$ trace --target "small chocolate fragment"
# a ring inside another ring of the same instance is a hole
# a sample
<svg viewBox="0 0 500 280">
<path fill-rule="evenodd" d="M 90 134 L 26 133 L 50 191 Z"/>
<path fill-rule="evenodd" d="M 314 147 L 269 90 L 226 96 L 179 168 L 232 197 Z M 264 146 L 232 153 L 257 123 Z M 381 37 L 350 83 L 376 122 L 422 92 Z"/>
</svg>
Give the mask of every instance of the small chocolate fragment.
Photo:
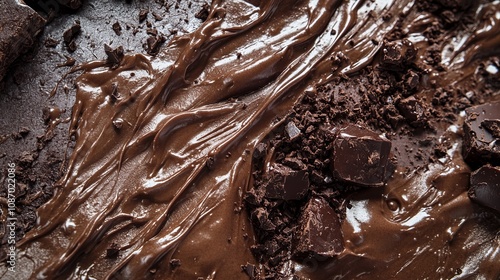
<svg viewBox="0 0 500 280">
<path fill-rule="evenodd" d="M 120 46 L 114 49 L 109 46 L 105 43 L 104 47 L 107 58 L 106 60 L 108 64 L 110 64 L 112 68 L 116 68 L 120 63 L 122 60 L 124 56 L 124 50 L 122 46 Z"/>
<path fill-rule="evenodd" d="M 119 254 L 120 250 L 117 244 L 113 243 L 112 243 L 110 247 L 111 248 L 106 249 L 106 258 L 117 258 Z"/>
<path fill-rule="evenodd" d="M 267 145 L 264 143 L 259 143 L 256 147 L 254 151 L 253 158 L 257 160 L 262 159 L 267 155 Z"/>
<path fill-rule="evenodd" d="M 201 10 L 195 14 L 195 17 L 203 21 L 206 21 L 207 17 L 208 19 L 210 7 L 208 3 L 204 3 Z"/>
<path fill-rule="evenodd" d="M 141 9 L 139 13 L 139 22 L 143 22 L 146 19 L 149 12 L 149 10 L 147 9 Z"/>
<path fill-rule="evenodd" d="M 371 131 L 366 128 L 354 125 L 350 125 L 336 131 L 336 136 L 333 145 L 333 152 L 331 164 L 331 168 L 334 176 L 339 179 L 345 181 L 365 186 L 382 186 L 387 176 L 386 171 L 389 164 L 389 156 L 391 148 L 391 142 L 386 138 Z"/>
<path fill-rule="evenodd" d="M 289 122 L 285 127 L 285 130 L 289 138 L 289 139 L 293 141 L 295 139 L 299 136 L 301 132 L 300 131 L 297 127 L 293 122 Z"/>
<path fill-rule="evenodd" d="M 178 259 L 171 259 L 169 263 L 173 270 L 174 269 L 178 267 L 181 266 L 181 261 Z"/>
<path fill-rule="evenodd" d="M 166 40 L 166 39 L 164 36 L 160 35 L 156 36 L 151 36 L 147 38 L 147 45 L 146 49 L 147 53 L 154 56 L 154 55 L 158 54 L 159 50 L 161 46 Z"/>
<path fill-rule="evenodd" d="M 338 216 L 334 210 L 324 198 L 320 197 L 312 197 L 308 202 L 299 220 L 299 227 L 297 228 L 294 255 L 299 258 L 304 258 L 317 256 L 326 257 L 333 257 L 341 253 L 343 249 L 343 235 L 341 229 L 341 224 Z"/>
<path fill-rule="evenodd" d="M 247 263 L 246 265 L 242 265 L 241 267 L 242 271 L 246 273 L 250 278 L 251 279 L 255 279 L 255 278 L 257 274 L 257 270 L 255 265 L 253 264 Z"/>
<path fill-rule="evenodd" d="M 112 25 L 112 29 L 113 29 L 116 35 L 120 36 L 121 34 L 122 28 L 119 22 L 118 21 L 116 22 Z"/>
<path fill-rule="evenodd" d="M 462 153 L 465 160 L 468 164 L 475 168 L 488 163 L 496 166 L 500 165 L 500 139 L 498 133 L 498 125 L 500 118 L 500 101 L 472 107 L 465 109 L 467 116 L 463 126 L 464 130 L 463 146 Z"/>
<path fill-rule="evenodd" d="M 266 198 L 289 200 L 297 200 L 303 198 L 307 192 L 309 188 L 309 182 L 308 173 L 304 170 L 296 171 L 286 166 L 279 164 L 274 164 L 270 169 L 268 175 L 267 174 L 268 180 L 266 187 Z"/>
<path fill-rule="evenodd" d="M 425 123 L 424 116 L 424 111 L 423 107 L 419 101 L 417 101 L 415 97 L 411 96 L 407 98 L 402 100 L 398 104 L 398 109 L 401 114 L 408 122 L 410 124 L 414 126 L 420 126 Z"/>
<path fill-rule="evenodd" d="M 81 30 L 81 28 L 80 21 L 77 20 L 72 26 L 63 33 L 63 39 L 69 52 L 74 52 L 76 49 L 76 44 L 75 40 L 78 35 L 80 34 Z"/>
<path fill-rule="evenodd" d="M 480 168 L 471 175 L 471 185 L 469 191 L 469 195 L 470 199 L 481 205 L 488 207 L 495 210 L 500 214 L 500 167 L 495 167 L 487 165 Z"/>
<path fill-rule="evenodd" d="M 401 41 L 385 42 L 382 51 L 382 63 L 381 65 L 384 69 L 394 71 L 399 71 L 405 68 L 405 65 L 413 61 L 416 57 L 417 52 L 415 48 L 412 43 L 408 40 L 405 39 Z"/>
</svg>

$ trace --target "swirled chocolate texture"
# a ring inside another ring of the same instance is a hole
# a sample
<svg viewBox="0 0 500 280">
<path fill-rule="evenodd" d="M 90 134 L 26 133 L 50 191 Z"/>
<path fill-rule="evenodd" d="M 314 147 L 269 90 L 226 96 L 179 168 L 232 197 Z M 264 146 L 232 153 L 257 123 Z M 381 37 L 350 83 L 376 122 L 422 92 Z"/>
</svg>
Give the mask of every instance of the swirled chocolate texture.
<svg viewBox="0 0 500 280">
<path fill-rule="evenodd" d="M 401 111 L 401 115 L 387 114 L 387 135 L 406 118 L 413 128 L 431 132 L 443 144 L 436 161 L 411 172 L 413 153 L 407 136 L 392 142 L 399 167 L 385 186 L 353 193 L 342 227 L 344 249 L 334 258 L 315 258 L 306 263 L 292 259 L 279 265 L 283 276 L 315 279 L 362 278 L 413 278 L 417 272 L 422 278 L 499 278 L 498 218 L 486 209 L 471 202 L 467 195 L 470 170 L 460 156 L 459 110 L 444 112 L 440 122 L 432 123 L 430 104 L 446 103 L 449 92 L 441 89 L 449 85 L 471 88 L 476 95 L 489 91 L 466 83 L 481 73 L 488 80 L 487 66 L 499 52 L 499 2 L 442 1 L 434 9 L 408 1 L 366 1 L 356 0 L 272 1 L 214 0 L 205 22 L 194 33 L 176 37 L 154 57 L 126 53 L 117 66 L 101 60 L 78 66 L 84 72 L 77 80 L 76 101 L 73 108 L 70 134 L 76 137 L 75 148 L 69 159 L 68 170 L 58 183 L 53 199 L 38 210 L 38 224 L 19 244 L 19 269 L 15 279 L 66 279 L 91 277 L 99 279 L 241 279 L 264 276 L 266 272 L 251 268 L 259 263 L 249 248 L 258 242 L 246 211 L 241 210 L 245 193 L 253 188 L 252 163 L 254 151 L 304 97 L 333 82 L 332 98 L 347 98 L 346 109 L 361 117 L 366 110 L 356 107 L 356 91 L 342 87 L 342 79 L 349 79 L 374 67 L 397 72 L 413 63 L 421 63 L 420 72 L 405 75 L 405 85 L 419 100 L 401 100 L 384 109 Z M 451 31 L 441 27 L 447 24 L 459 26 Z M 11 276 L 3 264 L 0 269 L 5 277 Z M 485 95 L 479 102 L 495 98 Z M 438 22 L 435 13 L 447 21 Z M 408 40 L 390 43 L 395 38 Z"/>
</svg>

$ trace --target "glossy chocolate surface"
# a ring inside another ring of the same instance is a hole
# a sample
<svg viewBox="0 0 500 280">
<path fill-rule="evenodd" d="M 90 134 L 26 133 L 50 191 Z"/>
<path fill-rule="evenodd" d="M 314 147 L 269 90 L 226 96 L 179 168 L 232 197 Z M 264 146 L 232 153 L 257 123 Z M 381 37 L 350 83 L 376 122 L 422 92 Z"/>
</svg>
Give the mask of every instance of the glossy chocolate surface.
<svg viewBox="0 0 500 280">
<path fill-rule="evenodd" d="M 106 61 L 97 61 L 77 66 L 84 73 L 78 78 L 76 98 L 72 113 L 70 134 L 76 136 L 76 144 L 65 173 L 51 201 L 39 209 L 38 225 L 21 241 L 18 263 L 24 263 L 17 279 L 63 279 L 93 277 L 99 279 L 193 279 L 245 279 L 255 271 L 251 265 L 242 271 L 241 266 L 256 261 L 249 248 L 256 242 L 246 211 L 234 211 L 242 204 L 244 193 L 252 187 L 252 154 L 261 141 L 281 123 L 275 119 L 285 116 L 307 91 L 319 84 L 326 84 L 339 75 L 351 75 L 368 66 L 377 64 L 384 36 L 397 27 L 399 16 L 381 17 L 385 14 L 404 16 L 408 37 L 417 49 L 424 49 L 427 43 L 420 33 L 428 24 L 425 13 L 418 12 L 413 1 L 269 1 L 215 0 L 206 21 L 193 33 L 176 37 L 155 57 L 127 53 L 115 68 Z M 312 279 L 353 278 L 413 278 L 417 267 L 421 277 L 437 278 L 470 277 L 494 279 L 499 277 L 498 216 L 486 215 L 467 196 L 470 170 L 458 150 L 461 139 L 449 130 L 453 144 L 441 161 L 411 173 L 398 173 L 384 186 L 353 194 L 346 219 L 342 224 L 344 250 L 313 259 L 308 263 L 290 261 L 288 269 L 303 277 Z M 473 74 L 480 59 L 497 54 L 500 44 L 499 29 L 499 2 L 476 4 L 478 22 L 473 24 L 473 31 L 448 40 L 453 50 L 442 48 L 443 63 L 449 71 L 439 72 L 429 69 L 425 78 L 439 84 L 457 83 Z M 340 54 L 346 57 L 345 63 L 332 67 L 332 58 Z M 171 260 L 180 260 L 180 266 L 171 266 Z M 0 266 L 1 275 L 7 275 L 5 266 Z M 386 58 L 392 61 L 399 59 L 397 55 Z"/>
</svg>

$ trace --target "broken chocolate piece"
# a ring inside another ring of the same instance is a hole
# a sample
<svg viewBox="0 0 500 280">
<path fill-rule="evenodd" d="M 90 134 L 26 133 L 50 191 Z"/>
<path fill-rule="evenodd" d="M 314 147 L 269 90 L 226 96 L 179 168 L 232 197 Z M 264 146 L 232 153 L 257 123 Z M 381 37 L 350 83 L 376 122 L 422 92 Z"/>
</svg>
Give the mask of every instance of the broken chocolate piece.
<svg viewBox="0 0 500 280">
<path fill-rule="evenodd" d="M 285 130 L 287 134 L 291 141 L 295 139 L 299 136 L 301 132 L 300 131 L 297 127 L 293 122 L 289 122 L 285 127 Z"/>
<path fill-rule="evenodd" d="M 124 56 L 124 50 L 122 46 L 120 46 L 114 49 L 109 46 L 106 44 L 104 45 L 106 56 L 107 54 L 107 60 L 106 58 L 107 63 L 111 65 L 112 68 L 116 68 L 120 63 L 122 60 Z"/>
<path fill-rule="evenodd" d="M 471 175 L 471 185 L 469 191 L 469 197 L 474 201 L 479 204 L 490 208 L 495 210 L 500 214 L 500 167 L 495 167 L 487 165 L 480 168 Z"/>
<path fill-rule="evenodd" d="M 247 263 L 246 265 L 242 265 L 241 267 L 242 271 L 246 273 L 250 278 L 251 279 L 255 279 L 255 278 L 257 274 L 257 270 L 255 265 L 253 264 Z"/>
<path fill-rule="evenodd" d="M 166 40 L 166 39 L 164 36 L 160 35 L 156 36 L 151 36 L 147 38 L 147 45 L 146 49 L 147 53 L 154 56 L 154 55 L 158 54 L 159 50 L 161 46 Z"/>
<path fill-rule="evenodd" d="M 416 57 L 417 52 L 414 46 L 410 41 L 405 39 L 406 40 L 399 41 L 385 42 L 382 51 L 382 62 L 381 66 L 386 70 L 397 71 L 404 69 L 404 66 L 413 61 Z"/>
<path fill-rule="evenodd" d="M 45 24 L 45 20 L 29 7 L 14 0 L 0 0 L 0 81 L 2 80 L 6 71 L 8 66 L 20 55 L 26 52 L 35 42 L 35 38 L 40 32 Z"/>
<path fill-rule="evenodd" d="M 119 22 L 118 21 L 116 22 L 112 25 L 112 28 L 116 35 L 120 36 L 121 34 L 122 28 Z"/>
<path fill-rule="evenodd" d="M 391 148 L 391 142 L 386 138 L 371 131 L 366 128 L 354 125 L 350 125 L 340 129 L 336 133 L 336 137 L 333 144 L 333 152 L 331 164 L 331 168 L 334 176 L 339 179 L 345 181 L 365 186 L 382 186 L 385 180 L 387 167 L 389 163 L 389 156 Z"/>
<path fill-rule="evenodd" d="M 139 22 L 143 22 L 146 19 L 149 12 L 149 10 L 147 9 L 141 9 L 139 13 Z"/>
<path fill-rule="evenodd" d="M 466 110 L 467 117 L 463 126 L 464 130 L 463 147 L 462 153 L 465 160 L 468 164 L 475 168 L 488 163 L 495 165 L 500 165 L 500 140 L 498 137 L 498 123 L 500 119 L 500 101 L 487 104 L 471 107 Z"/>
<path fill-rule="evenodd" d="M 308 202 L 299 221 L 298 231 L 296 234 L 297 238 L 295 246 L 294 255 L 299 258 L 304 258 L 313 256 L 329 257 L 333 257 L 341 253 L 343 249 L 343 235 L 341 229 L 341 224 L 338 216 L 334 210 L 324 198 L 320 197 L 313 197 Z"/>
<path fill-rule="evenodd" d="M 80 34 L 81 30 L 81 28 L 80 21 L 77 20 L 72 26 L 63 33 L 63 39 L 69 52 L 74 52 L 76 49 L 76 44 L 75 40 L 78 35 Z"/>
<path fill-rule="evenodd" d="M 423 107 L 420 102 L 416 100 L 413 96 L 407 98 L 400 101 L 397 106 L 401 114 L 408 122 L 410 124 L 417 127 L 425 123 L 424 116 L 424 111 Z"/>
<path fill-rule="evenodd" d="M 274 199 L 291 200 L 295 200 L 300 199 L 305 196 L 309 187 L 309 182 L 308 173 L 304 170 L 296 171 L 286 166 L 279 164 L 274 164 L 269 171 L 268 178 L 268 182 L 266 188 L 266 197 Z"/>
</svg>

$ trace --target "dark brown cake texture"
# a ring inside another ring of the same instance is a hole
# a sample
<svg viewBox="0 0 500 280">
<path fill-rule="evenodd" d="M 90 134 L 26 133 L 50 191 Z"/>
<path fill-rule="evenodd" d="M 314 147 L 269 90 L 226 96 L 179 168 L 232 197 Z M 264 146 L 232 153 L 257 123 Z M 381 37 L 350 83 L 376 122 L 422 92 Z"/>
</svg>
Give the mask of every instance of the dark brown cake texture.
<svg viewBox="0 0 500 280">
<path fill-rule="evenodd" d="M 81 278 L 114 279 L 282 279 L 426 278 L 431 279 L 476 278 L 496 279 L 500 276 L 498 250 L 499 215 L 491 199 L 498 191 L 496 162 L 490 158 L 480 163 L 466 156 L 496 151 L 477 139 L 496 140 L 498 118 L 483 107 L 498 101 L 499 80 L 492 68 L 498 67 L 498 31 L 498 3 L 461 1 L 388 1 L 380 4 L 370 1 L 263 1 L 214 1 L 209 8 L 199 3 L 192 17 L 205 20 L 190 32 L 162 32 L 157 22 L 167 23 L 179 2 L 165 3 L 169 13 L 159 14 L 153 3 L 139 7 L 134 14 L 135 25 L 120 19 L 108 19 L 105 32 L 84 17 L 68 17 L 60 31 L 61 44 L 49 40 L 47 45 L 75 58 L 76 86 L 69 124 L 69 135 L 75 139 L 62 177 L 55 185 L 53 198 L 37 210 L 37 224 L 19 243 L 18 271 L 11 275 L 4 262 L 0 267 L 1 278 L 24 279 L 38 278 L 61 279 Z M 92 62 L 82 56 L 93 46 L 92 37 L 103 38 L 100 60 Z M 45 110 L 51 132 L 62 126 L 63 111 Z M 134 52 L 125 43 L 140 31 L 144 33 Z M 475 112 L 488 116 L 477 126 Z M 468 153 L 460 144 L 476 147 Z M 122 40 L 122 47 L 107 39 Z M 64 85 L 53 98 L 62 96 Z"/>
</svg>

